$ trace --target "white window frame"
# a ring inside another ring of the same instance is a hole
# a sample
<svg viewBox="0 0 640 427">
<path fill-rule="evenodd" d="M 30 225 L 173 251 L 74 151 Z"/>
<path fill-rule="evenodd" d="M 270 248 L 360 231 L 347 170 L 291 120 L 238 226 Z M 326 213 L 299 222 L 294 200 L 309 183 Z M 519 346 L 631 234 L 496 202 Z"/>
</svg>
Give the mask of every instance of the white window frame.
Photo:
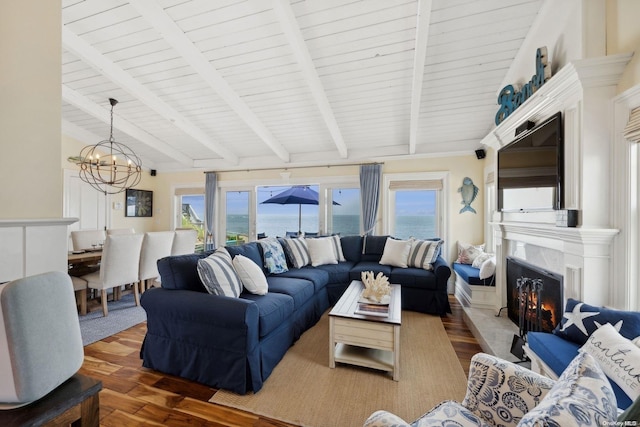
<svg viewBox="0 0 640 427">
<path fill-rule="evenodd" d="M 249 241 L 255 241 L 257 234 L 256 230 L 257 200 L 257 186 L 240 185 L 236 186 L 221 186 L 219 185 L 217 201 L 218 201 L 218 210 L 219 214 L 216 222 L 218 227 L 219 232 L 216 233 L 216 247 L 224 246 L 226 242 L 227 213 L 226 209 L 227 203 L 227 193 L 232 192 L 249 192 Z"/>
<path fill-rule="evenodd" d="M 203 182 L 199 182 L 195 183 L 176 185 L 172 186 L 171 190 L 172 200 L 171 207 L 172 205 L 171 226 L 172 230 L 182 227 L 182 218 L 181 195 L 175 194 L 185 189 L 197 189 L 199 192 L 189 193 L 184 195 L 196 195 L 205 194 L 205 188 Z M 204 218 L 205 223 L 204 225 L 206 231 L 206 218 Z"/>
<path fill-rule="evenodd" d="M 343 181 L 339 182 L 325 183 L 319 185 L 319 192 L 320 196 L 319 201 L 320 205 L 325 207 L 324 212 L 320 212 L 320 222 L 319 227 L 320 233 L 328 233 L 332 227 L 332 220 L 333 200 L 332 193 L 334 189 L 351 188 L 356 188 L 360 190 L 360 185 L 358 177 L 347 182 Z M 361 209 L 358 213 L 360 218 L 359 233 L 363 234 L 362 225 L 362 214 Z"/>
<path fill-rule="evenodd" d="M 394 191 L 389 190 L 391 182 L 396 181 L 442 180 L 442 190 L 437 193 L 436 200 L 436 210 L 439 217 L 437 220 L 437 230 L 440 236 L 445 242 L 449 241 L 449 172 L 445 171 L 437 171 L 435 172 L 405 173 L 383 174 L 382 202 L 383 210 L 383 234 L 392 234 L 394 218 L 395 218 Z"/>
</svg>

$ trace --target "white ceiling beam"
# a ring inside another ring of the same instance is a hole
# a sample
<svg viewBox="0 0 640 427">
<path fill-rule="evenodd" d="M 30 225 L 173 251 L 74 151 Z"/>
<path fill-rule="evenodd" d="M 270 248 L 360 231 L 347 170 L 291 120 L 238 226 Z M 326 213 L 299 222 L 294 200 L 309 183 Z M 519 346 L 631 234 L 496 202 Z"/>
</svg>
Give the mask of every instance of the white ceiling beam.
<svg viewBox="0 0 640 427">
<path fill-rule="evenodd" d="M 99 72 L 163 117 L 168 120 L 188 135 L 227 161 L 233 163 L 239 163 L 236 155 L 221 144 L 211 140 L 209 136 L 174 109 L 121 68 L 103 55 L 63 25 L 62 30 L 62 38 L 63 46 Z"/>
<path fill-rule="evenodd" d="M 156 138 L 129 121 L 120 116 L 116 119 L 113 126 L 128 135 L 173 159 L 185 166 L 193 167 L 193 160 L 164 142 Z M 74 90 L 63 84 L 62 87 L 62 99 L 66 102 L 70 104 L 101 121 L 107 124 L 111 124 L 110 109 L 105 108 L 95 103 Z M 100 139 L 95 139 L 94 144 L 107 138 L 104 136 Z"/>
<path fill-rule="evenodd" d="M 348 151 L 339 126 L 337 122 L 323 86 L 316 69 L 290 4 L 289 0 L 274 0 L 273 3 L 274 10 L 280 22 L 281 26 L 292 49 L 297 62 L 301 68 L 304 77 L 320 112 L 338 150 L 341 158 L 348 158 Z"/>
<path fill-rule="evenodd" d="M 417 137 L 419 125 L 419 117 L 423 86 L 424 75 L 430 20 L 432 5 L 432 0 L 419 0 L 416 24 L 416 32 L 413 73 L 410 117 L 409 142 L 409 154 L 414 154 L 416 151 Z"/>
<path fill-rule="evenodd" d="M 63 118 L 61 119 L 62 127 L 62 133 L 67 136 L 71 137 L 84 144 L 87 145 L 94 143 L 94 144 L 104 139 L 104 136 L 99 136 L 94 133 L 83 128 Z"/>
<path fill-rule="evenodd" d="M 289 162 L 290 158 L 289 153 L 257 116 L 231 87 L 217 70 L 191 41 L 164 10 L 155 0 L 130 0 L 129 2 L 163 37 L 209 85 L 263 141 L 282 161 Z"/>
</svg>

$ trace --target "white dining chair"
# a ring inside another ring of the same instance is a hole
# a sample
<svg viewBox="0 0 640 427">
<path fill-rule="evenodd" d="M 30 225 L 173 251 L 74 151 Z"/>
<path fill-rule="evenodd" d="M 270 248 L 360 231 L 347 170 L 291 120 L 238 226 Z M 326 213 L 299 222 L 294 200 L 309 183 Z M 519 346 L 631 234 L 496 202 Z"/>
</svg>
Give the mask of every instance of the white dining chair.
<svg viewBox="0 0 640 427">
<path fill-rule="evenodd" d="M 142 242 L 143 238 L 143 234 L 124 234 L 120 235 L 107 235 L 102 253 L 101 265 L 99 271 L 81 277 L 86 280 L 89 288 L 100 290 L 103 315 L 108 316 L 107 299 L 107 290 L 129 284 L 133 285 L 135 304 L 139 306 L 139 293 L 137 284 L 139 275 L 139 266 Z M 116 293 L 116 289 L 114 289 L 114 297 Z"/>
<path fill-rule="evenodd" d="M 97 246 L 105 240 L 106 235 L 104 230 L 79 230 L 75 231 L 71 231 L 71 236 L 73 248 L 76 251 L 90 249 Z"/>
<path fill-rule="evenodd" d="M 164 257 L 170 256 L 172 248 L 175 233 L 172 231 L 162 231 L 160 232 L 148 232 L 144 234 L 140 258 L 139 278 L 140 282 L 140 288 L 141 292 L 151 287 L 152 281 L 160 276 L 157 268 L 157 260 Z"/>
<path fill-rule="evenodd" d="M 128 234 L 135 234 L 135 229 L 133 228 L 118 228 L 116 229 L 107 229 L 106 231 L 107 235 L 111 235 Z"/>
<path fill-rule="evenodd" d="M 197 231 L 194 229 L 180 229 L 175 231 L 175 233 L 172 246 L 171 255 L 177 255 L 190 254 L 195 252 L 195 245 L 197 238 Z"/>
</svg>

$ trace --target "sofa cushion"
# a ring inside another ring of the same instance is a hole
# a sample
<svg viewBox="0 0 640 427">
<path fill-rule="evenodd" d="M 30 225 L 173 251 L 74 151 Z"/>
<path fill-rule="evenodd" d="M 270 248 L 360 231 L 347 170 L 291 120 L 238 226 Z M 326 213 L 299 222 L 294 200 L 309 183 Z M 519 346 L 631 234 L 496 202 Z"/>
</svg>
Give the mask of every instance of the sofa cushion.
<svg viewBox="0 0 640 427">
<path fill-rule="evenodd" d="M 419 288 L 431 290 L 437 290 L 437 279 L 434 273 L 420 268 L 400 268 L 394 267 L 389 276 L 390 283 L 402 285 L 404 287 Z"/>
<path fill-rule="evenodd" d="M 570 341 L 562 339 L 552 334 L 543 332 L 527 332 L 527 344 L 530 349 L 543 360 L 546 365 L 553 370 L 556 375 L 560 375 L 577 354 L 580 346 Z"/>
<path fill-rule="evenodd" d="M 559 376 L 578 353 L 580 345 L 561 338 L 551 333 L 537 332 L 527 332 L 527 345 L 555 374 Z M 618 407 L 625 409 L 630 405 L 632 401 L 620 387 L 612 381 L 611 385 L 617 400 Z"/>
<path fill-rule="evenodd" d="M 241 280 L 234 269 L 231 257 L 225 248 L 219 248 L 212 254 L 205 258 L 198 260 L 197 268 L 200 279 L 209 293 L 215 295 L 231 297 L 238 297 L 242 291 L 243 287 Z"/>
<path fill-rule="evenodd" d="M 198 275 L 197 266 L 198 260 L 204 258 L 209 255 L 205 253 L 190 254 L 166 257 L 158 260 L 158 270 L 160 274 L 162 288 L 169 289 L 189 290 L 199 292 L 207 292 Z"/>
<path fill-rule="evenodd" d="M 267 278 L 269 286 L 269 293 L 279 293 L 288 295 L 294 299 L 294 310 L 296 310 L 304 305 L 309 299 L 313 297 L 315 291 L 313 282 L 306 280 L 297 278 L 283 277 L 279 275 L 272 275 Z"/>
<path fill-rule="evenodd" d="M 579 353 L 572 361 L 540 404 L 523 416 L 518 425 L 525 427 L 531 426 L 600 425 L 614 425 L 617 415 L 616 400 L 608 381 L 595 359 L 587 353 Z"/>
<path fill-rule="evenodd" d="M 236 246 L 227 246 L 225 247 L 233 259 L 237 255 L 242 255 L 250 259 L 255 263 L 266 273 L 267 271 L 264 267 L 262 252 L 260 245 L 256 241 Z"/>
<path fill-rule="evenodd" d="M 349 276 L 351 280 L 361 280 L 361 273 L 365 271 L 373 271 L 376 276 L 381 271 L 385 276 L 389 277 L 392 271 L 392 267 L 388 265 L 384 265 L 380 264 L 376 261 L 361 261 L 354 266 L 351 270 Z"/>
<path fill-rule="evenodd" d="M 258 309 L 259 325 L 259 337 L 262 338 L 278 327 L 292 315 L 294 310 L 294 302 L 291 296 L 280 293 L 269 293 L 265 295 L 257 295 L 245 292 L 241 297 L 248 300 L 254 301 Z"/>
<path fill-rule="evenodd" d="M 340 238 L 343 253 L 346 260 L 354 262 L 359 262 L 361 258 L 363 250 L 363 237 L 359 236 L 345 236 Z"/>
<path fill-rule="evenodd" d="M 344 262 L 340 262 L 337 264 L 333 264 L 323 265 L 316 267 L 316 269 L 324 271 L 328 274 L 328 279 L 327 283 L 336 284 L 334 283 L 347 284 L 351 283 L 350 275 L 350 271 L 356 263 L 348 260 Z"/>
<path fill-rule="evenodd" d="M 283 277 L 303 279 L 310 281 L 314 284 L 314 287 L 316 292 L 325 287 L 329 282 L 329 277 L 328 273 L 320 268 L 321 267 L 316 268 L 309 266 L 299 269 L 290 269 L 289 271 L 276 275 L 279 277 Z"/>
<path fill-rule="evenodd" d="M 363 247 L 361 261 L 374 261 L 378 262 L 383 254 L 385 245 L 388 237 L 388 235 L 381 236 L 364 236 L 363 241 Z"/>
<path fill-rule="evenodd" d="M 621 335 L 628 339 L 632 340 L 640 336 L 640 312 L 626 311 L 610 309 L 602 307 L 588 305 L 577 300 L 568 298 L 562 320 L 554 330 L 553 333 L 563 338 L 580 344 L 584 344 L 589 336 L 598 326 L 606 323 L 610 323 L 618 329 Z"/>
</svg>

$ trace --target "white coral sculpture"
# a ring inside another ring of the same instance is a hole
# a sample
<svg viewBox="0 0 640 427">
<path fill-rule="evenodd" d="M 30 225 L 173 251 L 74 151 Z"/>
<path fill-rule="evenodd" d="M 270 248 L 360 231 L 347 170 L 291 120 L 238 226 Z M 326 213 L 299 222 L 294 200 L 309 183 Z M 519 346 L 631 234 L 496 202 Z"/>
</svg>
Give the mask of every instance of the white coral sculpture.
<svg viewBox="0 0 640 427">
<path fill-rule="evenodd" d="M 379 303 L 382 301 L 383 297 L 391 294 L 391 288 L 387 277 L 380 271 L 377 276 L 374 277 L 374 271 L 365 271 L 361 273 L 361 278 L 365 288 L 362 293 L 363 297 Z"/>
</svg>

